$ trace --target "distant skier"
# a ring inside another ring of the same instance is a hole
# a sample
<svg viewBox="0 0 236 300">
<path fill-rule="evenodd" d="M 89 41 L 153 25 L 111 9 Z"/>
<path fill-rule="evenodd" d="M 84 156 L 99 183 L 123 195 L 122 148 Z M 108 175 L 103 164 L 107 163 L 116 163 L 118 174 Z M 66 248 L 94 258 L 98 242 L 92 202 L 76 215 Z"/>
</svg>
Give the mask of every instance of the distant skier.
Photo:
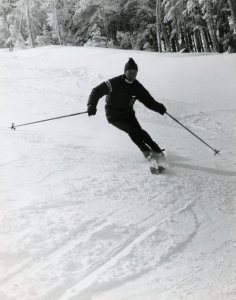
<svg viewBox="0 0 236 300">
<path fill-rule="evenodd" d="M 138 100 L 148 108 L 163 115 L 166 113 L 166 109 L 164 105 L 157 102 L 136 78 L 138 71 L 138 66 L 132 58 L 129 58 L 129 61 L 125 64 L 124 75 L 121 75 L 108 80 L 93 88 L 88 100 L 88 116 L 92 116 L 96 114 L 97 110 L 96 106 L 97 106 L 99 99 L 106 95 L 106 102 L 105 109 L 108 122 L 119 129 L 126 132 L 134 143 L 137 145 L 142 152 L 145 158 L 150 159 L 153 153 L 162 153 L 163 150 L 155 143 L 147 132 L 141 128 L 140 124 L 136 118 L 133 106 L 136 100 Z"/>
</svg>

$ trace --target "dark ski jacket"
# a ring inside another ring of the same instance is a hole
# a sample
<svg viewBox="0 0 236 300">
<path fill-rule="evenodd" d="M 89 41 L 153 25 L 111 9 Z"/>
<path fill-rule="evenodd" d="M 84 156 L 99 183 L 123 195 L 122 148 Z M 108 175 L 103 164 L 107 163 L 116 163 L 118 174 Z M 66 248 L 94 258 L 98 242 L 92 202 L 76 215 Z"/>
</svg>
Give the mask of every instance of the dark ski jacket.
<svg viewBox="0 0 236 300">
<path fill-rule="evenodd" d="M 120 75 L 102 83 L 94 88 L 91 93 L 88 100 L 88 106 L 90 105 L 97 106 L 99 99 L 106 95 L 106 103 L 105 107 L 106 115 L 108 122 L 115 119 L 120 119 L 130 114 L 134 114 L 135 112 L 133 106 L 136 100 L 138 100 L 142 103 L 148 108 L 154 111 L 159 112 L 160 104 L 156 101 L 137 79 L 136 79 L 131 83 L 126 82 L 126 78 L 125 75 Z"/>
</svg>

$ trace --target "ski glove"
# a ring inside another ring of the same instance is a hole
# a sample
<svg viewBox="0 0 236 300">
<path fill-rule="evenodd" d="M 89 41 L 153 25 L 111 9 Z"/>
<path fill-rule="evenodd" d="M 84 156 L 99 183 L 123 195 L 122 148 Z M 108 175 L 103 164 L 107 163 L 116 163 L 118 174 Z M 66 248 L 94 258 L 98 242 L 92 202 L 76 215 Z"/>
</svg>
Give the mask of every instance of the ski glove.
<svg viewBox="0 0 236 300">
<path fill-rule="evenodd" d="M 166 109 L 164 105 L 160 103 L 159 104 L 159 108 L 158 112 L 162 115 L 164 115 L 166 113 Z"/>
<path fill-rule="evenodd" d="M 88 107 L 88 111 L 87 109 L 88 113 L 88 115 L 89 117 L 95 115 L 96 115 L 97 110 L 96 106 L 90 104 Z"/>
</svg>

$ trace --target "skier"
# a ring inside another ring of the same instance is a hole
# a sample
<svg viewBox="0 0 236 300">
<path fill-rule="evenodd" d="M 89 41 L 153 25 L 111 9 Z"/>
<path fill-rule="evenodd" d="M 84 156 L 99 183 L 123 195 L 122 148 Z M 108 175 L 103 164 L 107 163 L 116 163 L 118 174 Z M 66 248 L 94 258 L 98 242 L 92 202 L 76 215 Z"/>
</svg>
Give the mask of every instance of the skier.
<svg viewBox="0 0 236 300">
<path fill-rule="evenodd" d="M 138 66 L 132 58 L 129 59 L 124 68 L 124 74 L 113 78 L 106 81 L 97 86 L 92 90 L 88 100 L 88 117 L 95 115 L 97 111 L 96 107 L 100 98 L 107 94 L 105 109 L 108 122 L 119 129 L 127 133 L 131 139 L 139 148 L 142 152 L 145 158 L 149 160 L 156 154 L 162 154 L 163 149 L 162 149 L 155 143 L 147 132 L 142 129 L 135 115 L 135 112 L 133 108 L 136 98 L 148 108 L 163 115 L 166 113 L 166 109 L 164 105 L 157 102 L 136 78 L 138 71 Z"/>
</svg>

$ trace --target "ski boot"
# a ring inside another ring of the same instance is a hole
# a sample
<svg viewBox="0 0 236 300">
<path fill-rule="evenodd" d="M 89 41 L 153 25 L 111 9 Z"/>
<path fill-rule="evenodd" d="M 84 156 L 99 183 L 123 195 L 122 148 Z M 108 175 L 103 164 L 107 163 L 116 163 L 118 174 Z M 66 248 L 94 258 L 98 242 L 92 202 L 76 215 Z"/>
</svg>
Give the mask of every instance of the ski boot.
<svg viewBox="0 0 236 300">
<path fill-rule="evenodd" d="M 163 151 L 166 149 L 161 149 L 158 145 L 158 143 L 157 145 L 154 141 L 152 147 L 151 145 L 151 150 L 155 153 L 162 153 L 164 156 Z"/>
<path fill-rule="evenodd" d="M 164 153 L 162 152 L 166 149 L 162 149 L 158 146 L 159 145 L 154 142 L 151 148 L 153 156 L 158 159 L 160 158 L 164 158 Z"/>
<path fill-rule="evenodd" d="M 147 149 L 143 150 L 141 150 L 146 160 L 147 158 L 148 162 L 149 160 L 150 162 L 153 157 L 153 153 L 152 150 L 147 147 Z"/>
</svg>

